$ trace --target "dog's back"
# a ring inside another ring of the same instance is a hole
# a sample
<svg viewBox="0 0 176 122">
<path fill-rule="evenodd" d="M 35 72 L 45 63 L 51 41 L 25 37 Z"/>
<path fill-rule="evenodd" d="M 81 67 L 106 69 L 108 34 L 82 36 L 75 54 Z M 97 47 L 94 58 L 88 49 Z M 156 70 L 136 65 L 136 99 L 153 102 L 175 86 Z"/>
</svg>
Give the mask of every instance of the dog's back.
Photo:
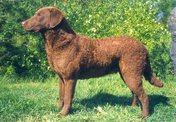
<svg viewBox="0 0 176 122">
<path fill-rule="evenodd" d="M 84 37 L 86 36 L 81 36 L 80 35 L 79 40 L 75 41 L 78 42 L 80 47 L 80 65 L 79 78 L 94 77 L 95 77 L 115 72 L 119 71 L 119 62 L 128 62 L 128 67 L 130 66 L 137 67 L 141 62 L 141 69 L 145 69 L 143 67 L 145 66 L 146 62 L 147 51 L 143 45 L 139 42 L 129 37 L 116 37 L 97 39 L 91 39 Z"/>
</svg>

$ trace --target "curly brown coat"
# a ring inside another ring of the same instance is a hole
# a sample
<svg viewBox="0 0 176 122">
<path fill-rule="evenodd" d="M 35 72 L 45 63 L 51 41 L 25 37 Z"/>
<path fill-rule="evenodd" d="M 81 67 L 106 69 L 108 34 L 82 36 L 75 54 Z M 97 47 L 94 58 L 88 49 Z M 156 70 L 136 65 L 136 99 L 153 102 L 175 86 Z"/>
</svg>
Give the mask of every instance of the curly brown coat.
<svg viewBox="0 0 176 122">
<path fill-rule="evenodd" d="M 148 97 L 144 90 L 142 86 L 142 76 L 144 75 L 145 79 L 149 81 L 153 85 L 160 87 L 164 86 L 162 82 L 152 75 L 152 73 L 150 65 L 148 52 L 144 46 L 138 41 L 130 37 L 116 37 L 97 39 L 92 39 L 88 37 L 80 35 L 74 32 L 69 25 L 61 12 L 57 8 L 53 7 L 45 7 L 38 10 L 33 17 L 23 22 L 22 21 L 22 26 L 27 30 L 38 32 L 42 33 L 45 39 L 45 46 L 49 64 L 53 70 L 57 73 L 60 79 L 59 86 L 59 93 L 60 99 L 58 103 L 58 107 L 63 108 L 61 112 L 62 115 L 67 115 L 71 108 L 75 88 L 77 79 L 82 79 L 94 77 L 97 77 L 118 71 L 120 74 L 122 79 L 132 92 L 133 96 L 132 106 L 136 105 L 138 100 L 142 103 L 142 113 L 143 117 L 147 117 L 149 114 L 149 102 Z"/>
</svg>

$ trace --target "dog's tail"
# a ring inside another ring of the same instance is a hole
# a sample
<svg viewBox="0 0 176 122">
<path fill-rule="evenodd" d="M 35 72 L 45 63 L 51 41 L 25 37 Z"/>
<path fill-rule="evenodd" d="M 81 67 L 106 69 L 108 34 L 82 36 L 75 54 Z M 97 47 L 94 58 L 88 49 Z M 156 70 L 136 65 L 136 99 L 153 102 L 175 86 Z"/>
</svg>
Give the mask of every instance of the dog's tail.
<svg viewBox="0 0 176 122">
<path fill-rule="evenodd" d="M 147 63 L 144 70 L 144 75 L 145 79 L 149 81 L 149 83 L 155 86 L 159 87 L 163 87 L 164 84 L 163 84 L 161 80 L 157 79 L 152 73 L 152 70 L 150 64 L 149 56 L 147 55 L 146 63 L 147 61 Z"/>
</svg>

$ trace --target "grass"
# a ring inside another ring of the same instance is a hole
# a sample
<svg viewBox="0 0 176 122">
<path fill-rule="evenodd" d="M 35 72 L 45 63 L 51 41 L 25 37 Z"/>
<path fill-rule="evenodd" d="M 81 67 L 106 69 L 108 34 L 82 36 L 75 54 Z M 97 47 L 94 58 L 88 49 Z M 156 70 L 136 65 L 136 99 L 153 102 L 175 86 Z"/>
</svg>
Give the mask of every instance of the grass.
<svg viewBox="0 0 176 122">
<path fill-rule="evenodd" d="M 130 107 L 131 102 L 132 98 L 129 90 L 124 84 L 118 75 L 112 74 L 104 77 L 86 80 L 79 80 L 77 84 L 76 92 L 73 105 L 73 109 L 72 113 L 68 116 L 64 117 L 58 115 L 59 111 L 56 106 L 58 99 L 58 83 L 56 78 L 51 78 L 44 82 L 39 81 L 41 80 L 17 79 L 12 81 L 7 78 L 1 78 L 0 83 L 0 121 L 5 122 L 36 122 L 40 121 L 45 122 L 55 121 L 60 122 L 96 122 L 122 122 L 126 121 L 137 122 L 141 121 L 148 122 L 176 122 L 176 82 L 172 80 L 165 80 L 165 87 L 161 89 L 152 86 L 148 83 L 144 81 L 144 87 L 150 98 L 150 110 L 151 116 L 146 119 L 140 119 L 141 110 L 140 106 L 134 107 Z"/>
</svg>

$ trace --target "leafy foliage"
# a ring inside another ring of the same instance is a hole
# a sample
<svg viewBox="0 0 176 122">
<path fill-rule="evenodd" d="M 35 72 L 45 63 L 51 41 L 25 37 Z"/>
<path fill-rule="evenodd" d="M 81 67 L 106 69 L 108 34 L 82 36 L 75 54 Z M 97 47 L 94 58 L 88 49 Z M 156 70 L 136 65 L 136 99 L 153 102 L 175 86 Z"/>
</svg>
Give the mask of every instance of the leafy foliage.
<svg viewBox="0 0 176 122">
<path fill-rule="evenodd" d="M 111 1 L 84 1 L 78 0 L 79 3 L 75 9 L 76 3 L 73 3 L 65 10 L 72 26 L 80 33 L 90 35 L 91 37 L 98 38 L 107 36 L 118 35 L 126 35 L 131 36 L 141 41 L 146 47 L 149 51 L 151 59 L 152 66 L 155 72 L 162 77 L 166 74 L 170 72 L 171 64 L 169 53 L 170 51 L 170 40 L 171 42 L 170 34 L 168 30 L 168 26 L 163 23 L 157 21 L 157 15 L 160 10 L 157 6 L 159 2 L 153 2 L 152 0 L 148 0 L 147 2 L 139 2 L 132 1 L 130 2 L 126 0 L 122 2 L 122 1 L 111 0 Z"/>
<path fill-rule="evenodd" d="M 167 4 L 167 5 L 172 6 L 173 2 L 169 4 L 158 0 L 155 1 L 151 0 L 141 1 L 125 0 L 121 1 L 113 0 L 99 0 L 95 1 L 89 0 L 68 0 L 65 2 L 57 1 L 57 6 L 63 11 L 71 26 L 76 32 L 90 36 L 94 38 L 97 38 L 113 36 L 126 35 L 131 36 L 141 41 L 146 47 L 149 51 L 151 59 L 152 66 L 155 73 L 163 78 L 165 77 L 165 75 L 170 73 L 171 69 L 171 63 L 169 54 L 170 50 L 170 43 L 171 39 L 168 27 L 166 21 L 157 22 L 157 16 L 160 11 L 163 11 L 163 6 Z M 34 12 L 39 8 L 43 6 L 53 5 L 53 1 L 40 0 L 36 1 L 30 0 L 27 1 L 23 0 L 14 2 L 6 0 L 7 1 L 0 4 L 0 32 L 0 43 L 3 47 L 0 47 L 0 73 L 3 74 L 10 75 L 14 74 L 16 75 L 35 74 L 35 76 L 46 76 L 51 74 L 50 70 L 46 61 L 46 56 L 43 43 L 43 39 L 37 34 L 27 32 L 23 30 L 20 24 L 21 21 L 33 15 Z M 170 10 L 168 7 L 167 11 L 168 12 L 164 11 L 164 15 L 168 15 Z M 168 16 L 164 16 L 164 20 L 168 20 Z"/>
<path fill-rule="evenodd" d="M 0 45 L 1 43 L 0 52 L 0 74 L 4 74 L 8 76 L 13 75 L 17 75 L 24 76 L 27 74 L 36 74 L 37 77 L 43 74 L 43 76 L 46 72 L 50 72 L 48 70 L 44 48 L 42 45 L 43 41 L 38 41 L 43 39 L 36 34 L 32 34 L 27 32 L 22 28 L 20 23 L 25 19 L 26 19 L 31 16 L 38 7 L 46 5 L 46 2 L 28 1 L 22 0 L 24 1 L 12 1 L 6 0 L 5 2 L 1 2 L 0 7 L 1 16 L 0 17 L 0 32 L 1 30 L 0 39 Z"/>
</svg>

